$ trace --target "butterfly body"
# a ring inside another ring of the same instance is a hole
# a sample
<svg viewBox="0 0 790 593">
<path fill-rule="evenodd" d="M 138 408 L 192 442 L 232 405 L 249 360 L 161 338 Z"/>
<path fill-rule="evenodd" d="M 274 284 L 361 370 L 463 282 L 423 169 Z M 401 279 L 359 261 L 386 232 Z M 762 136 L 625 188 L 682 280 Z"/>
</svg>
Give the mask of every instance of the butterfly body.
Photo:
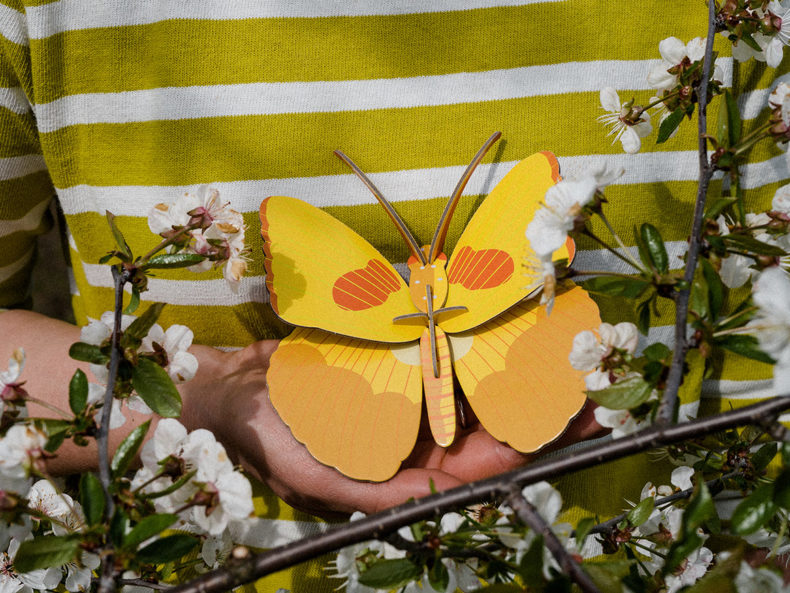
<svg viewBox="0 0 790 593">
<path fill-rule="evenodd" d="M 540 286 L 539 278 L 520 273 L 520 263 L 528 253 L 523 231 L 547 189 L 559 178 L 556 159 L 548 153 L 538 153 L 516 165 L 484 200 L 461 235 L 449 260 L 442 248 L 449 218 L 466 181 L 455 190 L 431 245 L 420 248 L 405 228 L 399 228 L 411 249 L 408 286 L 383 256 L 353 231 L 324 212 L 294 198 L 276 196 L 265 199 L 260 208 L 268 288 L 274 311 L 296 328 L 273 355 L 267 378 L 272 404 L 294 434 L 317 459 L 354 478 L 379 481 L 391 477 L 416 443 L 423 403 L 435 442 L 447 448 L 457 436 L 456 406 L 453 376 L 457 378 L 471 407 L 488 432 L 522 452 L 535 451 L 559 436 L 585 403 L 583 378 L 570 368 L 567 357 L 575 333 L 599 324 L 597 308 L 578 287 L 558 295 L 550 320 L 531 297 Z M 317 250 L 310 238 L 317 234 L 334 248 Z"/>
</svg>

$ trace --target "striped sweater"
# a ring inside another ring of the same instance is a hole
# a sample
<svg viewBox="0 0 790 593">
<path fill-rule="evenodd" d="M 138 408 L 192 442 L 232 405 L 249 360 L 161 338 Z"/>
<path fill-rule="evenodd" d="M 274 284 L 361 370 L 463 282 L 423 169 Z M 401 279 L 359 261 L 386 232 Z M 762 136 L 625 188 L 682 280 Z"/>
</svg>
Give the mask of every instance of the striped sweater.
<svg viewBox="0 0 790 593">
<path fill-rule="evenodd" d="M 633 0 L 392 0 L 386 1 L 228 0 L 0 0 L 0 308 L 26 304 L 36 237 L 48 228 L 46 209 L 55 194 L 66 216 L 73 273 L 73 304 L 80 324 L 111 308 L 112 281 L 108 268 L 96 263 L 113 243 L 103 213 L 112 210 L 135 253 L 144 253 L 156 242 L 145 222 L 150 207 L 208 183 L 245 218 L 252 259 L 238 294 L 230 293 L 219 271 L 197 276 L 186 270 L 163 271 L 151 280 L 144 302 L 167 301 L 162 324 L 183 323 L 193 328 L 197 342 L 235 350 L 257 339 L 281 337 L 288 331 L 267 305 L 257 210 L 267 195 L 290 195 L 322 207 L 364 236 L 392 262 L 405 263 L 407 249 L 375 200 L 331 153 L 337 147 L 353 158 L 396 207 L 418 240 L 428 242 L 446 200 L 469 159 L 492 132 L 501 129 L 504 138 L 475 174 L 459 206 L 447 240 L 448 253 L 480 198 L 519 160 L 543 148 L 555 152 L 566 178 L 599 164 L 625 167 L 626 174 L 607 190 L 609 218 L 628 243 L 633 225 L 648 219 L 661 229 L 676 267 L 681 267 L 697 178 L 695 130 L 685 125 L 677 137 L 661 146 L 646 138 L 640 154 L 626 155 L 605 137 L 598 94 L 603 86 L 617 87 L 622 99 L 645 104 L 652 94 L 645 75 L 659 60 L 658 42 L 672 34 L 686 41 L 705 34 L 705 5 L 697 1 Z M 770 367 L 728 356 L 714 361 L 714 375 L 703 384 L 703 403 L 710 412 L 770 395 Z M 601 502 L 595 483 L 606 484 L 609 502 L 596 512 L 614 512 L 649 479 L 644 465 L 627 461 L 595 469 L 595 479 L 576 478 L 565 499 L 577 511 Z M 765 118 L 766 98 L 778 72 L 755 63 L 733 64 L 723 38 L 717 41 L 725 85 L 735 88 L 747 126 Z M 261 488 L 260 519 L 248 541 L 266 548 L 321 528 L 308 517 L 291 510 Z M 743 178 L 753 210 L 763 209 L 790 174 L 780 148 L 758 145 Z M 314 591 L 329 587 L 314 564 L 275 578 L 264 587 Z M 591 244 L 579 244 L 581 269 L 621 269 Z M 672 311 L 667 306 L 649 334 L 651 340 L 671 337 Z M 600 303 L 604 318 L 618 321 L 633 314 L 602 299 Z M 684 402 L 694 410 L 696 395 Z"/>
</svg>

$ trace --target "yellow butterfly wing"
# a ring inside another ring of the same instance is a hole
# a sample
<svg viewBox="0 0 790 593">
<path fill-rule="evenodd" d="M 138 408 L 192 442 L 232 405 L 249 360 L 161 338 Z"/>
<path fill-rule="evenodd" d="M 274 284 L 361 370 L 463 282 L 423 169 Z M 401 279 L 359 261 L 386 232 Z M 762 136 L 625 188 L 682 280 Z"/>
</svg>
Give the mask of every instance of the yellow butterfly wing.
<svg viewBox="0 0 790 593">
<path fill-rule="evenodd" d="M 571 367 L 568 358 L 574 337 L 578 332 L 600 326 L 600 318 L 596 305 L 583 289 L 575 287 L 557 295 L 551 315 L 547 316 L 544 308 L 538 305 L 537 299 L 527 299 L 474 330 L 450 336 L 456 375 L 471 406 L 484 428 L 493 436 L 522 452 L 536 451 L 562 434 L 571 419 L 579 413 L 586 400 L 584 380 L 581 373 Z"/>
<path fill-rule="evenodd" d="M 344 224 L 314 206 L 290 197 L 274 196 L 264 200 L 260 207 L 261 231 L 264 242 L 264 262 L 270 301 L 275 313 L 288 323 L 304 327 L 316 327 L 332 332 L 357 338 L 395 343 L 417 340 L 422 332 L 422 326 L 392 323 L 393 317 L 416 312 L 406 285 L 396 271 L 377 250 Z"/>
<path fill-rule="evenodd" d="M 528 157 L 513 167 L 482 202 L 461 235 L 447 266 L 448 292 L 446 307 L 463 306 L 467 308 L 466 312 L 446 316 L 440 319 L 440 325 L 445 332 L 452 333 L 462 332 L 488 321 L 523 299 L 540 287 L 542 278 L 536 273 L 530 275 L 523 264 L 532 252 L 525 237 L 525 230 L 541 203 L 547 190 L 559 179 L 559 164 L 551 152 L 541 152 Z"/>
<path fill-rule="evenodd" d="M 304 444 L 316 459 L 355 479 L 377 481 L 387 480 L 395 474 L 401 463 L 411 452 L 416 440 L 420 422 L 422 395 L 421 371 L 418 345 L 385 344 L 349 338 L 316 329 L 296 328 L 292 334 L 283 340 L 273 355 L 267 377 L 270 398 L 279 415 L 290 428 L 295 438 Z"/>
</svg>

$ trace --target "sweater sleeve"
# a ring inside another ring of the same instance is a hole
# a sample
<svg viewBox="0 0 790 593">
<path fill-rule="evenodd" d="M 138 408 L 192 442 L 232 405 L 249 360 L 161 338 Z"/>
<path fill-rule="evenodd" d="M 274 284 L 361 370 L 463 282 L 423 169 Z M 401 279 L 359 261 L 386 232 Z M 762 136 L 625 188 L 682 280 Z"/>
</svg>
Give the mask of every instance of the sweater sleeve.
<svg viewBox="0 0 790 593">
<path fill-rule="evenodd" d="M 0 0 L 0 307 L 24 307 L 30 304 L 30 278 L 36 252 L 36 237 L 50 229 L 51 221 L 48 206 L 55 192 L 44 161 L 35 120 L 29 44 L 23 8 L 16 0 Z"/>
</svg>

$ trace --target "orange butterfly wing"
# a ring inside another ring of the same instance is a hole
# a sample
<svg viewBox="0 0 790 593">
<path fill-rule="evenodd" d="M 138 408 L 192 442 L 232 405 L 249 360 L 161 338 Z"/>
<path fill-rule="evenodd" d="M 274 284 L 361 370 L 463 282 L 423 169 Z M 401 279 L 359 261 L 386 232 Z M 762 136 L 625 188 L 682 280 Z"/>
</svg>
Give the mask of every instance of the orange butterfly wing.
<svg viewBox="0 0 790 593">
<path fill-rule="evenodd" d="M 571 367 L 568 358 L 574 337 L 578 332 L 598 326 L 600 322 L 597 306 L 582 288 L 574 287 L 557 295 L 552 313 L 548 317 L 536 298 L 525 300 L 501 315 L 470 331 L 449 336 L 455 356 L 454 364 L 456 375 L 471 406 L 481 423 L 491 435 L 522 452 L 536 451 L 562 434 L 570 421 L 580 412 L 586 400 L 584 380 L 581 373 Z"/>
<path fill-rule="evenodd" d="M 295 438 L 304 444 L 316 459 L 356 479 L 382 481 L 391 478 L 414 447 L 420 423 L 422 395 L 421 369 L 419 365 L 419 349 L 416 344 L 394 345 L 354 339 L 316 329 L 296 328 L 292 334 L 283 340 L 272 357 L 267 377 L 270 399 L 281 418 L 290 427 Z"/>
</svg>

